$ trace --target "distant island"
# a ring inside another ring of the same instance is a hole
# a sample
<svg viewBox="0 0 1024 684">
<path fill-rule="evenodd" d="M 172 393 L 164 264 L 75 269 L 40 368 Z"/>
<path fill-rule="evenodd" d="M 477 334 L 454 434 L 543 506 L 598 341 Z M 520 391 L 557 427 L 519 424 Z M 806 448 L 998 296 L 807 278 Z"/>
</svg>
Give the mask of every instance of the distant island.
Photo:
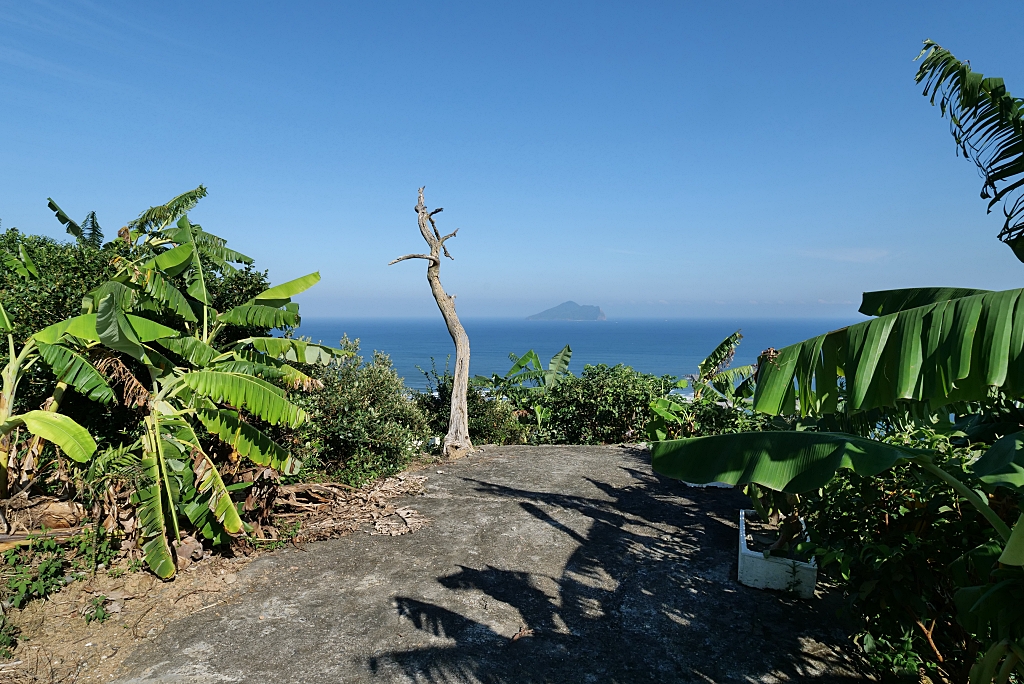
<svg viewBox="0 0 1024 684">
<path fill-rule="evenodd" d="M 599 306 L 589 305 L 580 305 L 572 301 L 568 301 L 554 307 L 527 317 L 527 320 L 558 320 L 581 321 L 591 321 L 606 320 L 606 316 Z"/>
</svg>

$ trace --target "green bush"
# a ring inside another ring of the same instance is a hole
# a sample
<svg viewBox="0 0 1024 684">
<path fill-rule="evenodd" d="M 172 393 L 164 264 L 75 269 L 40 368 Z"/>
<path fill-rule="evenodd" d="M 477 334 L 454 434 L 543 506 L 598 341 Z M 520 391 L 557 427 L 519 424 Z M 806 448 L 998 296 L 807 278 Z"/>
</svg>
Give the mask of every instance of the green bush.
<svg viewBox="0 0 1024 684">
<path fill-rule="evenodd" d="M 984 583 L 988 577 L 971 577 L 960 556 L 993 539 L 993 528 L 944 483 L 909 465 L 901 465 L 873 477 L 863 477 L 843 468 L 818 494 L 808 497 L 803 507 L 822 570 L 844 589 L 847 615 L 854 620 L 859 633 L 856 638 L 871 663 L 884 675 L 918 682 L 921 669 L 939 681 L 945 677 L 959 680 L 978 655 L 978 645 L 957 620 L 954 594 L 960 586 Z M 971 457 L 970 450 L 953 448 L 949 437 L 925 428 L 890 431 L 883 441 L 915 447 L 938 449 L 938 465 L 975 488 L 981 484 L 971 478 L 960 464 Z M 1003 488 L 989 503 L 1011 521 L 1016 520 L 1016 500 Z"/>
<path fill-rule="evenodd" d="M 487 394 L 471 384 L 467 392 L 468 425 L 471 440 L 475 445 L 490 444 L 515 444 L 524 443 L 529 427 L 521 424 L 515 407 L 504 397 L 492 394 Z M 440 375 L 432 362 L 432 370 L 423 372 L 427 379 L 428 390 L 416 394 L 415 401 L 428 422 L 431 435 L 443 438 L 449 430 L 451 397 L 454 378 L 447 368 Z"/>
<path fill-rule="evenodd" d="M 310 420 L 292 439 L 303 446 L 297 449 L 304 462 L 299 478 L 323 476 L 355 486 L 402 470 L 418 452 L 424 449 L 429 433 L 426 420 L 385 354 L 376 353 L 368 364 L 359 355 L 336 361 L 325 367 L 310 367 L 305 370 L 323 383 L 323 387 L 304 394 L 296 391 L 290 397 L 310 414 Z M 341 348 L 358 353 L 358 340 L 351 341 L 346 337 L 340 341 Z"/>
<path fill-rule="evenodd" d="M 539 443 L 580 444 L 596 444 L 638 441 L 644 439 L 644 428 L 651 417 L 650 404 L 655 399 L 666 396 L 674 387 L 677 379 L 671 376 L 657 376 L 645 374 L 623 365 L 609 366 L 601 364 L 595 366 L 587 365 L 579 377 L 568 375 L 548 391 L 535 395 L 534 404 L 551 413 L 534 432 L 532 440 Z M 526 416 L 524 420 L 536 422 L 535 416 Z"/>
</svg>

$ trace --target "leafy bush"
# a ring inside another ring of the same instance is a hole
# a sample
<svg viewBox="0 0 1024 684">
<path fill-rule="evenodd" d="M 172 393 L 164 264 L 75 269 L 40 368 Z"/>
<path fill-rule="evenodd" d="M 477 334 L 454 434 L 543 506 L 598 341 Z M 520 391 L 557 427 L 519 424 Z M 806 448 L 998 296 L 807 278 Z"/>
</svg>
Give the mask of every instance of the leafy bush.
<svg viewBox="0 0 1024 684">
<path fill-rule="evenodd" d="M 349 340 L 347 336 L 340 341 L 341 348 L 354 355 L 311 370 L 313 377 L 323 383 L 323 387 L 304 394 L 296 394 L 293 399 L 310 414 L 310 420 L 296 435 L 304 463 L 300 477 L 308 477 L 315 472 L 354 486 L 400 471 L 424 445 L 429 435 L 427 421 L 385 354 L 376 353 L 368 364 L 358 355 L 358 340 Z"/>
<path fill-rule="evenodd" d="M 520 423 L 516 407 L 505 397 L 496 393 L 486 393 L 476 386 L 470 385 L 467 394 L 467 404 L 470 438 L 474 444 L 518 444 L 524 442 L 528 428 Z M 415 401 L 428 422 L 430 433 L 435 436 L 442 436 L 447 433 L 449 426 L 452 388 L 454 379 L 447 367 L 440 375 L 432 361 L 431 371 L 423 371 L 428 383 L 428 391 L 417 393 Z"/>
<path fill-rule="evenodd" d="M 917 681 L 920 670 L 941 677 L 964 678 L 979 652 L 974 636 L 957 621 L 955 595 L 961 587 L 982 583 L 988 578 L 973 576 L 962 557 L 968 552 L 996 540 L 992 527 L 945 484 L 908 464 L 899 465 L 871 478 L 843 469 L 803 506 L 822 569 L 844 588 L 849 616 L 861 626 L 857 640 L 872 663 L 881 672 Z M 983 486 L 961 466 L 973 457 L 968 448 L 956 448 L 953 437 L 919 425 L 905 428 L 886 428 L 883 442 L 936 450 L 935 464 L 976 489 Z M 1012 523 L 1016 516 L 1016 499 L 1002 487 L 989 496 L 989 504 Z"/>
<path fill-rule="evenodd" d="M 536 430 L 532 440 L 541 443 L 580 444 L 595 444 L 638 441 L 643 438 L 645 426 L 652 416 L 649 403 L 668 394 L 676 385 L 676 378 L 671 376 L 657 376 L 641 373 L 621 364 L 611 367 L 602 364 L 595 366 L 586 365 L 580 377 L 569 375 L 535 400 L 546 417 Z"/>
</svg>

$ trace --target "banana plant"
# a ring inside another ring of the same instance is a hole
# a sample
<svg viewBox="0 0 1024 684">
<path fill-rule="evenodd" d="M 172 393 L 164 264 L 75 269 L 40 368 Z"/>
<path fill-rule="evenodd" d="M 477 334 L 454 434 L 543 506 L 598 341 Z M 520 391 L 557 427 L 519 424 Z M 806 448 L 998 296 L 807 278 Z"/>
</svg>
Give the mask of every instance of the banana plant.
<svg viewBox="0 0 1024 684">
<path fill-rule="evenodd" d="M 571 346 L 567 345 L 552 357 L 545 370 L 538 355 L 531 349 L 520 357 L 513 353 L 508 355 L 513 365 L 504 376 L 494 374 L 489 378 L 482 376 L 475 376 L 472 381 L 474 385 L 504 394 L 521 410 L 532 410 L 538 430 L 551 418 L 551 409 L 537 402 L 541 396 L 549 392 L 569 375 L 568 367 L 572 356 Z"/>
<path fill-rule="evenodd" d="M 545 370 L 538 355 L 532 349 L 521 356 L 510 354 L 509 358 L 514 364 L 504 376 L 494 374 L 489 378 L 479 375 L 474 377 L 474 384 L 492 389 L 506 389 L 514 387 L 523 388 L 535 393 L 542 393 L 550 390 L 569 374 L 568 368 L 572 355 L 571 347 L 567 345 L 552 357 Z"/>
<path fill-rule="evenodd" d="M 8 473 L 7 468 L 12 450 L 16 447 L 11 438 L 11 433 L 17 428 L 23 427 L 35 436 L 33 443 L 38 450 L 41 440 L 49 441 L 60 447 L 67 456 L 78 462 L 87 462 L 96 450 L 96 445 L 88 431 L 70 418 L 57 412 L 62 396 L 69 386 L 89 398 L 106 404 L 113 400 L 113 392 L 102 375 L 97 371 L 83 354 L 84 342 L 71 336 L 57 335 L 32 336 L 18 347 L 13 336 L 14 324 L 0 303 L 0 331 L 7 333 L 8 359 L 2 373 L 2 392 L 0 396 L 0 497 L 6 497 L 8 492 Z M 57 377 L 57 383 L 46 409 L 15 413 L 18 387 L 26 372 L 39 362 L 48 365 Z M 2 256 L 4 266 L 23 278 L 34 279 L 40 275 L 28 251 L 21 244 L 18 256 L 5 252 Z"/>
<path fill-rule="evenodd" d="M 865 293 L 860 311 L 876 318 L 760 356 L 753 408 L 772 415 L 795 414 L 806 417 L 838 415 L 853 417 L 881 409 L 935 411 L 952 402 L 983 401 L 998 389 L 1011 398 L 1020 397 L 1024 387 L 1024 314 L 1024 291 L 990 292 L 931 288 Z M 910 463 L 947 484 L 989 521 L 998 539 L 992 559 L 1006 569 L 992 571 L 1002 579 L 982 587 L 963 587 L 956 597 L 962 623 L 991 647 L 974 669 L 971 682 L 987 682 L 999 673 L 1021 668 L 1017 653 L 1024 649 L 1024 621 L 1013 615 L 1024 615 L 1024 602 L 1010 599 L 1024 589 L 1024 522 L 1009 527 L 969 485 L 935 464 L 931 453 L 896 446 L 846 433 L 803 431 L 744 433 L 658 442 L 652 444 L 653 469 L 664 475 L 696 483 L 719 481 L 734 484 L 752 484 L 780 492 L 799 493 L 818 489 L 843 467 L 870 477 L 901 463 Z M 1003 486 L 1024 493 L 1024 432 L 1013 432 L 996 441 L 966 473 L 991 486 Z"/>
<path fill-rule="evenodd" d="M 88 246 L 97 249 L 101 248 L 103 244 L 103 233 L 98 221 L 95 211 L 90 212 L 80 224 L 71 219 L 55 202 L 52 198 L 48 198 L 48 208 L 53 212 L 60 223 L 65 226 L 66 232 L 74 237 L 79 245 Z"/>
<path fill-rule="evenodd" d="M 214 308 L 210 283 L 214 272 L 225 273 L 235 269 L 230 263 L 252 263 L 250 258 L 226 247 L 226 241 L 203 230 L 185 214 L 206 191 L 202 187 L 143 213 L 130 227 L 126 239 L 138 241 L 133 259 L 120 259 L 117 275 L 83 298 L 83 314 L 72 321 L 77 336 L 83 327 L 109 349 L 135 359 L 146 369 L 149 398 L 140 428 L 141 466 L 147 482 L 136 491 L 144 557 L 154 573 L 166 579 L 176 572 L 171 542 L 181 539 L 181 514 L 203 535 L 216 542 L 245 531 L 239 512 L 200 434 L 226 445 L 234 456 L 290 475 L 297 472 L 301 463 L 256 425 L 254 420 L 294 429 L 308 419 L 306 413 L 288 400 L 285 388 L 310 389 L 317 382 L 290 363 L 327 363 L 348 353 L 325 346 L 291 338 L 252 337 L 221 346 L 218 337 L 228 325 L 272 328 L 298 326 L 298 305 L 290 300 L 320 280 L 315 272 L 266 290 L 245 303 L 220 312 Z M 167 327 L 145 316 L 157 315 L 176 322 L 177 328 Z"/>
<path fill-rule="evenodd" d="M 738 330 L 722 341 L 698 366 L 698 372 L 679 381 L 675 386 L 680 390 L 692 385 L 693 393 L 692 402 L 707 399 L 727 402 L 730 406 L 740 400 L 749 398 L 752 393 L 754 366 L 748 365 L 735 368 L 728 367 L 743 336 Z M 652 440 L 663 440 L 686 424 L 690 413 L 688 402 L 680 397 L 678 402 L 670 396 L 657 399 L 651 402 L 649 407 L 653 416 L 644 429 Z"/>
<path fill-rule="evenodd" d="M 753 376 L 754 366 L 748 365 L 733 368 L 728 368 L 744 335 L 738 330 L 725 339 L 699 364 L 697 374 L 687 376 L 693 388 L 693 398 L 698 401 L 706 394 L 715 393 L 719 399 L 732 403 L 739 396 L 749 396 L 749 380 Z"/>
</svg>

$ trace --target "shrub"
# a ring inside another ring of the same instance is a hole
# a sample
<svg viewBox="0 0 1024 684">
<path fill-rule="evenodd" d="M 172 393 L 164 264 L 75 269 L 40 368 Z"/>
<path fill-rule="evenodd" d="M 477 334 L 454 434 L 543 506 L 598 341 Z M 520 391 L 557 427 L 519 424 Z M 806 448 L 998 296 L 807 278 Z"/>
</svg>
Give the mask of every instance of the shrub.
<svg viewBox="0 0 1024 684">
<path fill-rule="evenodd" d="M 401 471 L 424 445 L 428 435 L 427 422 L 385 354 L 376 353 L 368 364 L 359 355 L 335 361 L 325 367 L 311 367 L 306 370 L 323 383 L 323 387 L 306 394 L 294 393 L 291 398 L 310 414 L 310 420 L 293 438 L 303 446 L 297 450 L 304 461 L 301 478 L 317 473 L 354 486 Z M 347 336 L 340 341 L 341 348 L 358 353 L 358 340 L 349 340 Z"/>
<path fill-rule="evenodd" d="M 533 441 L 544 443 L 579 444 L 595 444 L 636 441 L 643 438 L 644 428 L 651 416 L 650 403 L 655 399 L 666 396 L 674 387 L 677 379 L 671 376 L 657 376 L 641 373 L 621 364 L 611 367 L 602 364 L 594 366 L 587 365 L 579 377 L 569 375 L 548 391 L 537 395 L 536 403 L 546 415 L 550 414 L 535 431 Z M 524 420 L 537 421 L 532 415 Z"/>
<path fill-rule="evenodd" d="M 959 586 L 985 582 L 985 577 L 967 578 L 963 561 L 957 562 L 964 553 L 994 539 L 992 527 L 945 484 L 908 465 L 900 465 L 873 477 L 863 477 L 843 468 L 821 491 L 805 500 L 804 509 L 822 570 L 844 588 L 847 614 L 859 625 L 856 639 L 872 664 L 887 676 L 905 677 L 916 682 L 922 669 L 938 680 L 947 677 L 960 678 L 978 655 L 978 644 L 957 620 L 954 596 Z M 955 449 L 948 438 L 924 427 L 892 432 L 883 441 L 910 446 L 937 448 L 937 464 L 961 480 L 976 486 L 981 485 L 963 470 L 962 462 L 971 457 L 969 449 Z M 989 504 L 1014 521 L 1016 501 L 1002 488 Z"/>
<path fill-rule="evenodd" d="M 529 428 L 520 423 L 516 409 L 505 397 L 494 394 L 486 394 L 477 387 L 470 385 L 467 394 L 468 423 L 471 441 L 475 444 L 518 444 L 524 442 Z M 415 401 L 427 420 L 432 435 L 443 437 L 449 430 L 451 397 L 454 378 L 447 368 L 439 375 L 432 361 L 432 370 L 423 372 L 427 379 L 428 391 L 417 393 Z"/>
</svg>

